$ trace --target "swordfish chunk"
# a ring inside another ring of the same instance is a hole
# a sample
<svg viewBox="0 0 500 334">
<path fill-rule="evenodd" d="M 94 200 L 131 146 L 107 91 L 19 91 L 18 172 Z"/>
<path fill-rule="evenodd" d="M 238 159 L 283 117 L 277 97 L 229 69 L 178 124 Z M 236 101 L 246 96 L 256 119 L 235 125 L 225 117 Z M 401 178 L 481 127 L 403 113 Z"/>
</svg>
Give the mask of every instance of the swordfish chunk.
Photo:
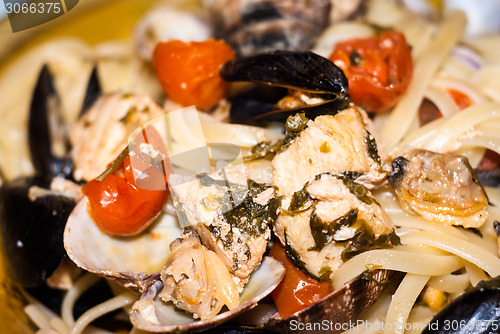
<svg viewBox="0 0 500 334">
<path fill-rule="evenodd" d="M 325 280 L 348 259 L 363 251 L 376 248 L 388 248 L 400 242 L 395 234 L 393 223 L 380 205 L 373 197 L 369 189 L 384 179 L 387 174 L 382 168 L 375 141 L 368 129 L 371 125 L 369 119 L 355 107 L 351 106 L 335 115 L 324 115 L 308 121 L 306 129 L 302 130 L 286 149 L 275 156 L 272 162 L 274 169 L 272 180 L 272 185 L 278 188 L 281 204 L 281 211 L 273 227 L 275 233 L 296 265 L 300 267 L 319 280 Z"/>
<path fill-rule="evenodd" d="M 233 171 L 226 167 L 224 173 L 220 172 L 209 175 L 200 175 L 194 180 L 175 185 L 175 177 L 170 177 L 169 182 L 173 182 L 172 190 L 175 206 L 181 217 L 181 223 L 192 227 L 199 234 L 203 244 L 213 251 L 220 257 L 231 273 L 240 292 L 252 272 L 259 266 L 271 236 L 270 224 L 276 219 L 279 206 L 276 196 L 275 188 L 247 179 L 245 170 Z"/>
</svg>

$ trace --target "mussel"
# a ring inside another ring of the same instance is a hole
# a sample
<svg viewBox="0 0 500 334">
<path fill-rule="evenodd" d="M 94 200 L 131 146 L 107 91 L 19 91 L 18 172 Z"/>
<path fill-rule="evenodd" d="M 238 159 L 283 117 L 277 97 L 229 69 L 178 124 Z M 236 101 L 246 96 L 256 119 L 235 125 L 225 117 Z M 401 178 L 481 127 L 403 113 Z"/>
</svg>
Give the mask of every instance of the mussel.
<svg viewBox="0 0 500 334">
<path fill-rule="evenodd" d="M 290 90 L 290 96 L 283 99 L 276 105 L 275 109 L 238 109 L 233 107 L 230 112 L 231 120 L 235 122 L 276 121 L 285 121 L 288 116 L 303 112 L 310 118 L 325 114 L 333 114 L 348 106 L 350 100 L 347 94 L 348 82 L 343 72 L 333 62 L 310 51 L 275 51 L 267 53 L 242 58 L 226 63 L 219 73 L 225 81 L 245 81 L 273 86 L 284 87 Z M 239 104 L 235 106 L 247 106 Z"/>
<path fill-rule="evenodd" d="M 51 74 L 46 64 L 41 70 L 32 99 L 28 127 L 28 139 L 32 162 L 35 170 L 35 175 L 4 182 L 0 188 L 0 230 L 7 261 L 7 270 L 10 276 L 24 287 L 33 287 L 42 283 L 54 272 L 65 256 L 63 244 L 63 231 L 67 218 L 76 203 L 72 190 L 79 189 L 77 185 L 71 182 L 73 167 L 72 161 L 68 156 L 70 145 L 60 120 L 61 115 L 57 114 L 59 105 Z M 95 68 L 90 78 L 83 110 L 92 103 L 98 93 L 99 85 Z M 58 147 L 62 155 L 55 155 Z"/>
<path fill-rule="evenodd" d="M 467 291 L 457 298 L 438 313 L 433 318 L 421 334 L 479 334 L 500 333 L 500 275 L 487 281 L 482 281 L 475 287 Z"/>
</svg>

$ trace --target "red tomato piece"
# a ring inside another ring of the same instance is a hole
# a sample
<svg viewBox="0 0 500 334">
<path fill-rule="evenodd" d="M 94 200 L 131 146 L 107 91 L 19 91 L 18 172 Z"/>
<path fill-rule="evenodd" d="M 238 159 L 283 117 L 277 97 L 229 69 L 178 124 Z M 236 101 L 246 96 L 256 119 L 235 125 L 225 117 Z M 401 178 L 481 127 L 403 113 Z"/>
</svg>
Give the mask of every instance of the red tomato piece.
<svg viewBox="0 0 500 334">
<path fill-rule="evenodd" d="M 203 110 L 207 110 L 215 106 L 221 98 L 225 96 L 228 88 L 228 83 L 224 82 L 218 72 L 226 62 L 235 59 L 234 52 L 226 42 L 210 39 L 206 41 L 185 43 L 177 40 L 157 44 L 153 54 L 153 63 L 157 76 L 164 91 L 172 100 L 184 106 L 194 105 Z"/>
<path fill-rule="evenodd" d="M 330 282 L 325 282 L 321 283 L 310 277 L 301 270 L 297 268 L 293 262 L 288 257 L 285 251 L 279 242 L 275 242 L 269 253 L 270 256 L 279 261 L 284 265 L 286 270 L 285 277 L 275 290 L 271 294 L 271 295 L 278 310 L 281 318 L 285 318 L 295 313 L 320 300 L 326 296 L 331 292 L 331 286 Z"/>
<path fill-rule="evenodd" d="M 139 188 L 132 183 L 128 182 L 126 178 L 115 174 L 111 174 L 102 181 L 93 180 L 86 184 L 82 190 L 89 200 L 90 212 L 97 225 L 106 232 L 112 235 L 123 236 L 130 236 L 138 234 L 148 227 L 151 223 L 159 214 L 168 197 L 168 191 L 146 190 Z"/>
<path fill-rule="evenodd" d="M 148 126 L 139 133 L 129 147 L 129 154 L 125 156 L 122 163 L 115 170 L 109 166 L 111 173 L 101 180 L 95 179 L 86 184 L 82 189 L 83 193 L 87 196 L 89 201 L 90 213 L 98 226 L 108 234 L 120 236 L 130 236 L 138 234 L 148 227 L 160 213 L 168 198 L 167 178 L 171 168 L 166 152 L 166 148 L 160 135 L 153 127 Z M 141 151 L 141 145 L 148 145 L 144 150 L 154 152 L 151 156 Z M 120 164 L 119 159 L 114 164 Z"/>
<path fill-rule="evenodd" d="M 411 52 L 403 34 L 392 31 L 387 31 L 376 37 L 353 39 L 339 43 L 335 47 L 334 51 L 329 58 L 340 68 L 344 71 L 349 83 L 349 93 L 353 102 L 372 112 L 378 112 L 390 109 L 398 102 L 407 89 L 412 78 L 413 66 Z"/>
<path fill-rule="evenodd" d="M 447 92 L 453 99 L 459 108 L 461 110 L 466 108 L 472 105 L 473 101 L 465 94 L 461 92 L 451 89 L 450 88 Z"/>
</svg>

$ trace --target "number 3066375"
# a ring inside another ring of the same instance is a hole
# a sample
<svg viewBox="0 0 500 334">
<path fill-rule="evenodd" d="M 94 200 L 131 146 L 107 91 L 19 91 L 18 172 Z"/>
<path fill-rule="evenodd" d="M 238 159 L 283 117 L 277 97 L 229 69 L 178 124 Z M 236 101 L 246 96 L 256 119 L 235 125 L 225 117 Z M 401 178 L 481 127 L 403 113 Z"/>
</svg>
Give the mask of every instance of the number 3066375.
<svg viewBox="0 0 500 334">
<path fill-rule="evenodd" d="M 46 13 L 52 13 L 59 14 L 62 10 L 61 3 L 56 2 L 50 3 L 52 2 L 28 3 L 16 3 L 6 2 L 5 5 L 7 14 L 30 13 L 41 13 L 39 14 Z"/>
</svg>

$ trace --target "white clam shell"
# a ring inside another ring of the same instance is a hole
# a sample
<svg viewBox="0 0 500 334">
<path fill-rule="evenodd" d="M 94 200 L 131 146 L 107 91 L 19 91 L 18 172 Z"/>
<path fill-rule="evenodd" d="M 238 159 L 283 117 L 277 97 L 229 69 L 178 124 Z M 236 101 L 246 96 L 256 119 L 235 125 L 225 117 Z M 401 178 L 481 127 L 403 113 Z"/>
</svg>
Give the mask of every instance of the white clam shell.
<svg viewBox="0 0 500 334">
<path fill-rule="evenodd" d="M 123 286 L 142 290 L 150 275 L 159 272 L 165 263 L 170 253 L 169 244 L 182 233 L 175 217 L 167 214 L 161 214 L 152 225 L 138 236 L 128 237 L 113 237 L 101 230 L 89 215 L 88 210 L 88 200 L 85 196 L 76 206 L 68 219 L 64 233 L 64 244 L 67 254 L 76 265 L 88 271 L 107 278 L 113 279 Z"/>
<path fill-rule="evenodd" d="M 130 314 L 130 318 L 134 326 L 142 330 L 149 332 L 160 333 L 185 331 L 192 332 L 200 331 L 214 327 L 256 306 L 259 301 L 268 295 L 274 290 L 284 277 L 285 270 L 283 266 L 280 262 L 269 257 L 264 257 L 262 262 L 256 271 L 254 271 L 240 296 L 240 305 L 236 308 L 230 311 L 223 312 L 213 318 L 205 320 L 194 320 L 190 314 L 177 310 L 172 303 L 165 303 L 157 296 L 162 287 L 161 281 L 157 281 L 149 286 L 139 301 L 135 303 Z M 151 319 L 154 319 L 155 324 Z"/>
</svg>

